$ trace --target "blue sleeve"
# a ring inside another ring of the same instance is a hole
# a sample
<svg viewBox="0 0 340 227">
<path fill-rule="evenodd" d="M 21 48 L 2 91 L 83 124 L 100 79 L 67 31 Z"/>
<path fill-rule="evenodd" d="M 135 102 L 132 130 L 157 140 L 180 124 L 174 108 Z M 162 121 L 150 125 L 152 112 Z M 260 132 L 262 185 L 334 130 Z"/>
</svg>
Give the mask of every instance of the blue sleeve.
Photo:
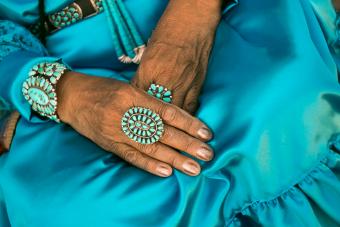
<svg viewBox="0 0 340 227">
<path fill-rule="evenodd" d="M 21 91 L 23 82 L 25 81 L 32 66 L 43 61 L 55 61 L 59 60 L 58 58 L 48 57 L 47 52 L 43 45 L 27 30 L 23 27 L 10 21 L 4 20 L 0 20 L 0 97 L 2 98 L 2 102 L 14 109 L 20 112 L 20 113 L 24 119 L 34 122 L 38 122 L 43 121 L 31 110 L 30 106 L 24 98 Z"/>
</svg>

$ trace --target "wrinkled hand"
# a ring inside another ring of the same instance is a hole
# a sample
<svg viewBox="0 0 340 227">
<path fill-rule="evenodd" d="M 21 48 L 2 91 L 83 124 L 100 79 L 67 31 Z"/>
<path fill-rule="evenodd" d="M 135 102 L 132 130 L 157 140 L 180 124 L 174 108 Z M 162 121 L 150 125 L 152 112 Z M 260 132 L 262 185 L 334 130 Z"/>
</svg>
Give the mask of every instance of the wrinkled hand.
<svg viewBox="0 0 340 227">
<path fill-rule="evenodd" d="M 98 77 L 90 76 L 73 72 L 68 72 L 62 78 L 59 83 L 57 88 L 58 96 L 58 115 L 62 121 L 69 124 L 80 133 L 91 140 L 104 149 L 113 153 L 130 163 L 153 174 L 163 177 L 171 176 L 173 167 L 189 175 L 194 176 L 200 174 L 200 167 L 198 163 L 192 159 L 181 154 L 177 150 L 183 151 L 199 159 L 207 161 L 211 160 L 213 156 L 212 150 L 204 141 L 208 141 L 212 136 L 210 130 L 200 121 L 174 105 L 167 104 L 149 96 L 148 94 L 126 83 L 120 82 L 116 80 Z M 125 135 L 121 128 L 121 118 L 127 110 L 135 106 L 139 106 L 148 108 L 159 114 L 163 120 L 164 124 L 164 133 L 159 142 L 151 145 L 142 145 L 131 140 Z"/>
<path fill-rule="evenodd" d="M 170 2 L 168 7 L 161 19 L 148 44 L 148 47 L 144 55 L 140 66 L 135 76 L 132 81 L 133 85 L 146 91 L 152 83 L 161 85 L 171 90 L 173 98 L 172 103 L 185 110 L 190 113 L 194 113 L 198 105 L 198 97 L 205 79 L 210 52 L 212 47 L 216 28 L 220 19 L 221 9 L 221 0 L 213 0 L 209 1 L 197 0 L 175 0 Z"/>
<path fill-rule="evenodd" d="M 202 47 L 197 48 L 186 46 L 176 46 L 166 43 L 158 42 L 150 45 L 143 58 L 143 60 L 132 82 L 133 85 L 146 91 L 152 83 L 161 85 L 172 91 L 173 98 L 172 103 L 177 106 L 184 109 L 190 113 L 194 113 L 198 105 L 198 97 L 205 79 L 205 77 L 211 44 L 202 43 Z"/>
</svg>

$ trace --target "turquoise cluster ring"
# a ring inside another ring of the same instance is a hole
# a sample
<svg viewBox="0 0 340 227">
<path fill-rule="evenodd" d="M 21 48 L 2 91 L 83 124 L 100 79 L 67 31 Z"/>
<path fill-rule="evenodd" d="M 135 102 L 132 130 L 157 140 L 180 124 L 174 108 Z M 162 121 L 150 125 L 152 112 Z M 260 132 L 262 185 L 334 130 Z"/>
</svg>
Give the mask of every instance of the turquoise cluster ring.
<svg viewBox="0 0 340 227">
<path fill-rule="evenodd" d="M 31 106 L 34 111 L 38 113 L 42 116 L 47 117 L 59 123 L 60 121 L 57 115 L 57 103 L 56 85 L 58 81 L 61 77 L 68 69 L 65 65 L 57 62 L 52 63 L 45 62 L 34 65 L 28 73 L 29 77 L 23 82 L 22 91 L 23 95 L 26 100 Z"/>
<path fill-rule="evenodd" d="M 128 137 L 134 141 L 141 144 L 153 144 L 160 140 L 163 134 L 164 130 L 164 124 L 161 118 L 158 114 L 147 108 L 141 107 L 132 107 L 124 114 L 122 118 L 121 123 L 122 130 L 126 135 Z"/>
<path fill-rule="evenodd" d="M 172 101 L 172 94 L 171 90 L 170 90 L 163 86 L 156 84 L 152 83 L 154 84 L 151 84 L 148 90 L 148 94 L 157 98 L 167 103 L 171 103 Z"/>
</svg>

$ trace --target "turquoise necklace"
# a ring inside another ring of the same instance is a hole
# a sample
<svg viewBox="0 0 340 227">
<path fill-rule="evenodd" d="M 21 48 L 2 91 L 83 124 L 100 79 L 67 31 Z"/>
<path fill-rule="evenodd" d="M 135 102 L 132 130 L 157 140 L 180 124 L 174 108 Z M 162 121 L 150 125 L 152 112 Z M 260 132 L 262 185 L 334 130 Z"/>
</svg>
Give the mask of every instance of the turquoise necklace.
<svg viewBox="0 0 340 227">
<path fill-rule="evenodd" d="M 110 29 L 112 37 L 115 50 L 119 60 L 124 63 L 134 63 L 139 64 L 146 47 L 142 38 L 127 9 L 122 0 L 102 0 L 103 7 L 106 14 Z"/>
</svg>

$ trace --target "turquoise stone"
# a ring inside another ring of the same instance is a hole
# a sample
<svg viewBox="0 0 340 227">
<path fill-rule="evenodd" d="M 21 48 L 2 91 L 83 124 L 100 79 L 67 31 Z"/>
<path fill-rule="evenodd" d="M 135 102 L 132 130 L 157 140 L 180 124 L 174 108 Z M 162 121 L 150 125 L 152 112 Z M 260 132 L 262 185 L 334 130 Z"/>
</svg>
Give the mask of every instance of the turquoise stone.
<svg viewBox="0 0 340 227">
<path fill-rule="evenodd" d="M 170 96 L 171 94 L 171 90 L 170 92 L 169 90 L 165 92 L 164 95 L 165 96 Z"/>
<path fill-rule="evenodd" d="M 62 74 L 60 73 L 62 72 L 57 71 L 53 72 L 53 75 L 57 77 L 58 77 Z"/>
<path fill-rule="evenodd" d="M 58 103 L 54 100 L 50 100 L 50 104 L 54 106 L 58 105 L 56 104 Z"/>
<path fill-rule="evenodd" d="M 163 98 L 163 100 L 164 102 L 171 103 L 172 99 L 171 101 L 171 98 Z"/>
<path fill-rule="evenodd" d="M 45 91 L 41 90 L 38 88 L 33 87 L 28 89 L 28 96 L 35 102 L 40 105 L 47 105 L 49 102 L 49 98 Z"/>
<path fill-rule="evenodd" d="M 52 85 L 49 84 L 47 88 L 46 87 L 46 91 L 50 92 L 53 88 Z"/>
<path fill-rule="evenodd" d="M 37 74 L 36 73 L 35 71 L 30 71 L 29 74 L 29 76 L 33 76 Z"/>
<path fill-rule="evenodd" d="M 52 84 L 56 84 L 57 82 L 56 78 L 55 77 L 51 77 L 50 80 Z"/>
<path fill-rule="evenodd" d="M 38 70 L 39 73 L 42 74 L 44 73 L 44 68 L 42 67 L 41 66 Z"/>
<path fill-rule="evenodd" d="M 47 70 L 49 71 L 46 71 L 45 75 L 50 76 L 54 75 L 53 74 L 53 71 L 51 70 Z"/>
<path fill-rule="evenodd" d="M 40 87 L 43 87 L 45 83 L 45 79 L 41 79 L 40 84 L 39 83 Z"/>
</svg>

